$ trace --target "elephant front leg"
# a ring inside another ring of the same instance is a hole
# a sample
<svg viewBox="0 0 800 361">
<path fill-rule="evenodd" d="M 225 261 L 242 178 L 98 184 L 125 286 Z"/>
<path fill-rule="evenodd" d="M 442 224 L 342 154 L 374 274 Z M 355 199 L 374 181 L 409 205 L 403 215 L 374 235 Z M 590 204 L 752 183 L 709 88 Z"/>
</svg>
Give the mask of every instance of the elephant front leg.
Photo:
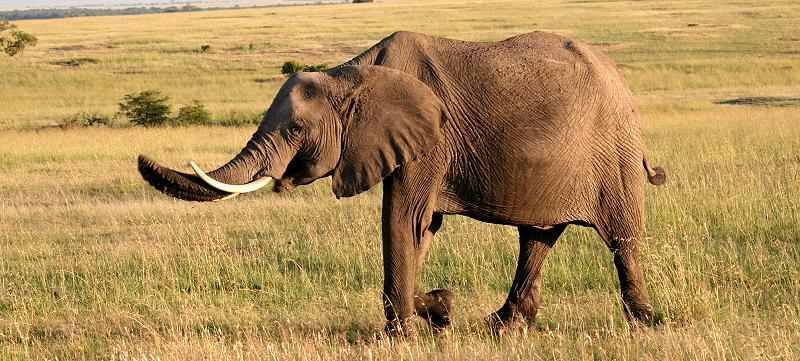
<svg viewBox="0 0 800 361">
<path fill-rule="evenodd" d="M 415 312 L 414 301 L 414 296 L 416 272 L 414 268 L 413 239 L 408 232 L 400 232 L 396 228 L 400 225 L 396 224 L 388 226 L 384 225 L 383 247 L 384 285 L 382 300 L 387 322 L 385 330 L 389 336 L 410 336 L 411 320 Z"/>
<path fill-rule="evenodd" d="M 455 296 L 451 291 L 444 289 L 438 289 L 425 293 L 418 290 L 415 292 L 414 301 L 415 312 L 429 323 L 434 333 L 444 332 L 451 322 L 450 315 L 453 309 Z M 419 274 L 424 262 L 429 248 L 436 233 L 442 225 L 443 217 L 442 213 L 433 212 L 429 225 L 416 248 L 416 269 Z"/>
<path fill-rule="evenodd" d="M 429 293 L 415 295 L 419 266 L 432 236 L 426 237 L 433 216 L 432 208 L 427 198 L 411 197 L 405 193 L 406 187 L 397 186 L 394 179 L 385 179 L 384 183 L 384 195 L 382 213 L 383 258 L 384 272 L 383 306 L 387 320 L 386 333 L 390 336 L 409 336 L 411 332 L 411 320 L 418 310 L 434 305 L 430 313 L 420 315 L 424 317 L 444 315 L 438 306 L 443 298 Z M 445 326 L 445 321 L 438 319 L 436 321 Z M 444 297 L 449 301 L 453 297 Z"/>
</svg>

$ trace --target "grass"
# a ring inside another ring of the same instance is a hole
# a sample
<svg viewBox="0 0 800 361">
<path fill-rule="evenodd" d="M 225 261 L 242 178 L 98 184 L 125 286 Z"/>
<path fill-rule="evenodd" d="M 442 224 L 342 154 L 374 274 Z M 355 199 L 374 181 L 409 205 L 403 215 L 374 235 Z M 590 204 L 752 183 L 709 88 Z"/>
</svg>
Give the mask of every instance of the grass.
<svg viewBox="0 0 800 361">
<path fill-rule="evenodd" d="M 4 76 L 0 84 L 0 337 L 0 358 L 237 359 L 686 359 L 800 359 L 800 133 L 796 104 L 723 105 L 716 102 L 739 99 L 797 99 L 800 45 L 795 30 L 800 8 L 789 1 L 729 4 L 706 2 L 565 3 L 459 2 L 387 3 L 17 22 L 22 29 L 40 37 L 39 46 L 17 58 L 0 58 Z M 261 192 L 218 203 L 204 204 L 175 201 L 148 187 L 135 170 L 135 155 L 144 152 L 179 170 L 191 158 L 208 168 L 222 163 L 241 149 L 254 127 L 120 128 L 53 129 L 44 127 L 77 112 L 113 112 L 122 95 L 156 87 L 180 104 L 199 98 L 214 113 L 256 114 L 264 110 L 280 83 L 280 63 L 294 59 L 307 63 L 341 63 L 398 28 L 471 40 L 494 40 L 531 30 L 550 30 L 596 44 L 619 62 L 645 117 L 647 142 L 653 163 L 666 166 L 669 182 L 663 187 L 646 186 L 648 238 L 643 250 L 645 271 L 656 311 L 665 321 L 653 327 L 629 327 L 622 313 L 611 255 L 592 231 L 571 226 L 548 258 L 543 281 L 543 305 L 535 329 L 494 339 L 480 320 L 502 304 L 513 275 L 517 251 L 515 229 L 448 216 L 433 245 L 420 280 L 422 289 L 448 287 L 458 294 L 454 328 L 447 338 L 432 337 L 420 323 L 421 335 L 405 343 L 373 339 L 383 322 L 379 299 L 382 282 L 379 233 L 380 188 L 351 199 L 334 200 L 327 179 L 282 195 Z M 78 67 L 53 66 L 54 60 L 93 58 L 99 62 Z M 213 52 L 198 53 L 201 44 L 211 44 Z"/>
</svg>

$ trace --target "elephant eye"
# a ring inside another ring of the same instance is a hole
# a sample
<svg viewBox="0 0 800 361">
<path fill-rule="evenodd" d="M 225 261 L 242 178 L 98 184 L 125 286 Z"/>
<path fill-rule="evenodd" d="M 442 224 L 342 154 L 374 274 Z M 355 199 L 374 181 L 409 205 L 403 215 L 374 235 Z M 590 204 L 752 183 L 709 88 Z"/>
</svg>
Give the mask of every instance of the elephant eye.
<svg viewBox="0 0 800 361">
<path fill-rule="evenodd" d="M 305 99 L 310 99 L 316 96 L 317 92 L 316 88 L 313 86 L 309 85 L 304 88 L 304 94 L 303 94 Z"/>
<path fill-rule="evenodd" d="M 298 124 L 294 123 L 289 126 L 289 131 L 294 134 L 297 134 L 301 132 L 302 131 L 302 127 Z"/>
</svg>

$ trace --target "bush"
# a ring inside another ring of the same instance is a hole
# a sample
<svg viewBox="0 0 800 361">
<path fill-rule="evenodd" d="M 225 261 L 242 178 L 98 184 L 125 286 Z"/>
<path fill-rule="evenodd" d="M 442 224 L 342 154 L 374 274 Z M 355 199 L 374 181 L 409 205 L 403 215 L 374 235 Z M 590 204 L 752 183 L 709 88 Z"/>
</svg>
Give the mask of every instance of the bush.
<svg viewBox="0 0 800 361">
<path fill-rule="evenodd" d="M 12 24 L 5 20 L 0 20 L 0 52 L 4 52 L 9 56 L 14 56 L 20 53 L 28 46 L 35 46 L 39 40 L 35 36 L 17 29 L 16 25 Z"/>
<path fill-rule="evenodd" d="M 311 65 L 306 65 L 303 69 L 302 71 L 311 72 L 319 72 L 327 70 L 329 68 L 328 64 L 324 63 L 323 64 Z"/>
<path fill-rule="evenodd" d="M 191 104 L 182 107 L 178 110 L 178 114 L 173 121 L 173 124 L 178 125 L 203 125 L 211 123 L 211 113 L 206 110 L 201 102 L 197 100 L 193 100 Z"/>
<path fill-rule="evenodd" d="M 297 61 L 287 61 L 282 65 L 281 72 L 283 74 L 290 75 L 302 70 L 303 66 L 304 65 Z"/>
<path fill-rule="evenodd" d="M 211 45 L 205 44 L 206 45 L 202 45 L 200 49 L 201 49 L 201 52 L 205 53 L 211 50 Z"/>
<path fill-rule="evenodd" d="M 171 107 L 168 103 L 168 97 L 164 96 L 162 97 L 160 92 L 153 90 L 148 90 L 137 94 L 129 94 L 124 97 L 123 101 L 119 103 L 120 110 L 120 114 L 126 117 L 135 125 L 148 126 L 146 127 L 163 125 L 169 122 L 169 115 Z"/>
<path fill-rule="evenodd" d="M 58 124 L 59 127 L 66 129 L 81 127 L 89 127 L 97 125 L 112 126 L 112 120 L 109 116 L 97 113 L 81 112 L 61 120 Z"/>
<path fill-rule="evenodd" d="M 304 64 L 297 61 L 291 60 L 293 61 L 287 61 L 282 65 L 281 72 L 282 74 L 291 75 L 299 71 L 313 72 L 317 72 L 326 70 L 329 68 L 328 64 L 322 63 L 324 64 L 310 65 Z"/>
</svg>

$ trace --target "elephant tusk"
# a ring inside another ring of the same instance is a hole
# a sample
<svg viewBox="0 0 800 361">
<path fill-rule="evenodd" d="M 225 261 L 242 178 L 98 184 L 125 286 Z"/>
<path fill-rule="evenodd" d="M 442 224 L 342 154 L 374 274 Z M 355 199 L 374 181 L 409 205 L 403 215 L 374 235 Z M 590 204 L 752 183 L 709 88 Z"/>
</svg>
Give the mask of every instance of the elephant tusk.
<svg viewBox="0 0 800 361">
<path fill-rule="evenodd" d="M 213 202 L 215 202 L 227 200 L 233 198 L 241 194 L 239 193 L 232 193 L 222 198 L 213 200 Z"/>
<path fill-rule="evenodd" d="M 257 190 L 267 185 L 272 181 L 272 177 L 264 177 L 242 185 L 233 185 L 220 182 L 210 177 L 191 160 L 189 164 L 196 174 L 211 187 L 224 192 L 233 193 L 245 193 Z M 230 195 L 223 199 L 231 198 L 235 195 Z"/>
</svg>

